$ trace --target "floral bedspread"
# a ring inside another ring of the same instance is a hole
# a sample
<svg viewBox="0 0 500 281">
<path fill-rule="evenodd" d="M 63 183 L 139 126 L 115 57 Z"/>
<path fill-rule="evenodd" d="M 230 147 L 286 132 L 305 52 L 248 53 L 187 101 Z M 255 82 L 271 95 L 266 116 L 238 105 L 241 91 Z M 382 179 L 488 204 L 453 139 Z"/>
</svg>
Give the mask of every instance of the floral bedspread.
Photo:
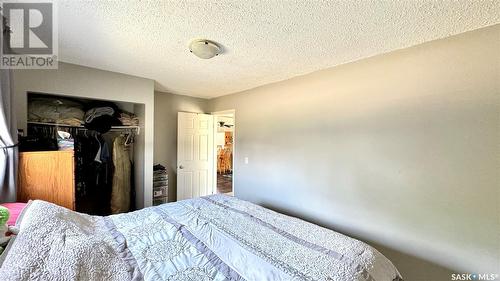
<svg viewBox="0 0 500 281">
<path fill-rule="evenodd" d="M 283 215 L 242 200 L 222 195 L 213 195 L 144 209 L 129 213 L 102 217 L 80 214 L 43 201 L 33 201 L 26 209 L 18 226 L 20 231 L 0 259 L 0 280 L 177 280 L 181 281 L 230 280 L 291 280 L 386 281 L 401 280 L 399 273 L 389 260 L 369 245 L 341 234 L 295 218 Z"/>
</svg>

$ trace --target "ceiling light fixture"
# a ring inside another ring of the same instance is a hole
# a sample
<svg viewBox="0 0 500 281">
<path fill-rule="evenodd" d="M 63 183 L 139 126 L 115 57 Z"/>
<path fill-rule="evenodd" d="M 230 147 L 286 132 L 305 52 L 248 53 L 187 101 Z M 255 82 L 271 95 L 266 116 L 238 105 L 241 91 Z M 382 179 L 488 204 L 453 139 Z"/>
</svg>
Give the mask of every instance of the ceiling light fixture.
<svg viewBox="0 0 500 281">
<path fill-rule="evenodd" d="M 221 52 L 221 48 L 214 42 L 209 40 L 203 39 L 197 39 L 190 42 L 189 48 L 190 52 L 202 59 L 209 59 L 220 54 Z"/>
</svg>

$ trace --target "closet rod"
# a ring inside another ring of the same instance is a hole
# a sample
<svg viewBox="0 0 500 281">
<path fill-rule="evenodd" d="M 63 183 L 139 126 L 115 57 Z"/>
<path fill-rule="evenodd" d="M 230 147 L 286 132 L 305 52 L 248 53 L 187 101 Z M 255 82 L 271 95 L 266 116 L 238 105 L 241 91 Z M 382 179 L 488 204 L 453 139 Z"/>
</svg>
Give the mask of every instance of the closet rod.
<svg viewBox="0 0 500 281">
<path fill-rule="evenodd" d="M 80 129 L 87 130 L 84 126 L 77 126 L 65 124 L 50 123 L 40 122 L 29 121 L 26 123 L 36 125 L 42 125 L 58 127 L 67 127 L 76 128 Z M 113 126 L 112 125 L 111 130 L 135 130 L 137 135 L 139 135 L 140 131 L 140 127 L 138 126 Z"/>
</svg>

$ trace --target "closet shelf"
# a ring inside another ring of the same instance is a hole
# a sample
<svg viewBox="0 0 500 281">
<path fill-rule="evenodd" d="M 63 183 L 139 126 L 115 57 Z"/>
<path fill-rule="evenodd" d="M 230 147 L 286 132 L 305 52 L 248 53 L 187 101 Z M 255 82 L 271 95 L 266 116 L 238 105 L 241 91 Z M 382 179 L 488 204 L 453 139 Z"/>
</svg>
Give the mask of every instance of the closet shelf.
<svg viewBox="0 0 500 281">
<path fill-rule="evenodd" d="M 29 121 L 26 123 L 36 125 L 42 125 L 58 127 L 63 127 L 76 128 L 84 130 L 88 130 L 83 126 L 77 126 L 65 124 L 50 123 L 40 122 Z M 129 130 L 135 130 L 136 134 L 139 135 L 140 131 L 140 127 L 138 126 L 112 126 L 111 129 L 112 131 Z"/>
</svg>

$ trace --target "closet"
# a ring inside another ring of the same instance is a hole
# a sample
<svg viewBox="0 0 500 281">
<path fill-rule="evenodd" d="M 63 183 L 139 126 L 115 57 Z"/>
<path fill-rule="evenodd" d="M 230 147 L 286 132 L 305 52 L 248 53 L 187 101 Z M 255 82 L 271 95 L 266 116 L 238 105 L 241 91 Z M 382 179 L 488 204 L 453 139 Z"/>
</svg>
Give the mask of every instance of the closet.
<svg viewBox="0 0 500 281">
<path fill-rule="evenodd" d="M 18 198 L 22 201 L 41 199 L 81 212 L 94 215 L 105 215 L 130 211 L 135 209 L 135 185 L 134 152 L 137 148 L 136 139 L 140 134 L 140 119 L 134 115 L 136 105 L 129 103 L 87 99 L 48 94 L 28 93 L 27 135 L 20 137 L 20 157 Z"/>
</svg>

